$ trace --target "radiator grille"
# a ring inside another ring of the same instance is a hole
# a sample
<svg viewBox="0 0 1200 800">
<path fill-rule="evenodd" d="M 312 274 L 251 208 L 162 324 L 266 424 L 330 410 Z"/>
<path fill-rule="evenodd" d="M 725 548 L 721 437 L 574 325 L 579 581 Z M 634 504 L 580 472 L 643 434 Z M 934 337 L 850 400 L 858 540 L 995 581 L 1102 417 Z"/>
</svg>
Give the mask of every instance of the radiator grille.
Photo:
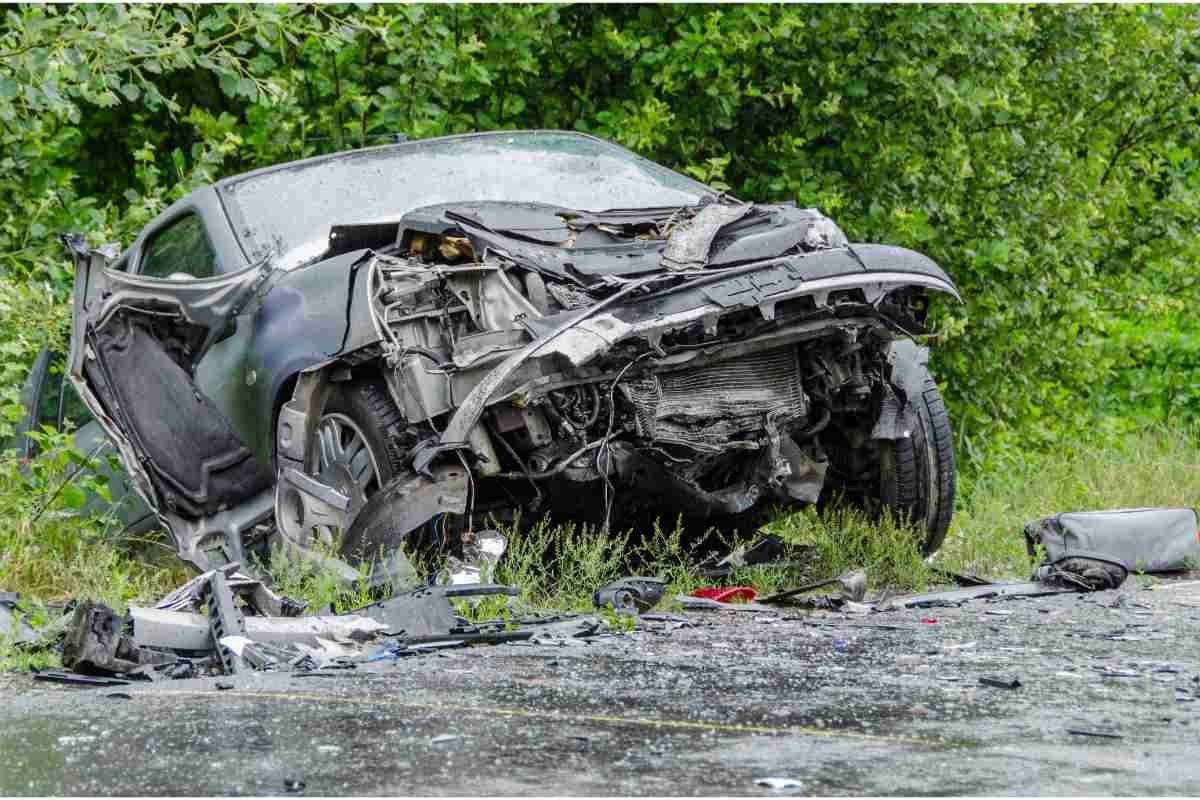
<svg viewBox="0 0 1200 800">
<path fill-rule="evenodd" d="M 763 431 L 769 414 L 785 418 L 801 417 L 806 411 L 806 397 L 802 389 L 797 349 L 787 348 L 755 354 L 718 364 L 622 382 L 620 389 L 635 407 L 639 436 L 659 442 L 685 445 L 705 452 L 719 452 L 727 449 L 729 442 L 743 434 Z"/>
</svg>

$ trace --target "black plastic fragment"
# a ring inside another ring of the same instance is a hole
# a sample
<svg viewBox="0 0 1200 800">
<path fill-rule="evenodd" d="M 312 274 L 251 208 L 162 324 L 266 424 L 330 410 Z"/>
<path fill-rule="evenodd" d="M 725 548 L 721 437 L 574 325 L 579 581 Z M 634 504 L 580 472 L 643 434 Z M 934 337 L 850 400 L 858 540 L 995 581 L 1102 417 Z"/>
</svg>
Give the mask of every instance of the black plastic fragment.
<svg viewBox="0 0 1200 800">
<path fill-rule="evenodd" d="M 1071 735 L 1091 737 L 1115 739 L 1124 739 L 1123 735 L 1113 732 L 1087 729 L 1077 728 L 1068 728 L 1067 733 Z"/>
<path fill-rule="evenodd" d="M 460 630 L 474 632 L 474 628 L 464 628 L 463 624 L 450 601 L 451 598 L 494 595 L 519 596 L 520 590 L 515 587 L 500 585 L 476 584 L 456 586 L 431 586 L 395 595 L 389 599 L 354 610 L 350 613 L 376 620 L 388 626 L 390 632 L 395 635 L 403 635 L 407 641 L 430 641 L 429 637 L 444 637 Z"/>
<path fill-rule="evenodd" d="M 129 685 L 132 681 L 110 677 L 87 675 L 56 670 L 42 670 L 33 675 L 35 681 L 51 682 L 75 685 L 95 686 L 99 687 L 106 686 L 120 686 Z"/>
<path fill-rule="evenodd" d="M 1017 689 L 1022 685 L 1018 678 L 1012 677 L 990 676 L 983 676 L 978 680 L 981 685 L 1005 689 Z"/>
</svg>

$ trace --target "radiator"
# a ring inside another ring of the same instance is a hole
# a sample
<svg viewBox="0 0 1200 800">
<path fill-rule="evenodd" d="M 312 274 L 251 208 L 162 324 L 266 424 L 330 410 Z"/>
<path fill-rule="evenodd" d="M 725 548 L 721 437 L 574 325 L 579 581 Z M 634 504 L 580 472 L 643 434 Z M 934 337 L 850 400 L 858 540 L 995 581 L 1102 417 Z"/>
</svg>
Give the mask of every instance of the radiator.
<svg viewBox="0 0 1200 800">
<path fill-rule="evenodd" d="M 625 381 L 621 385 L 622 392 L 635 407 L 638 436 L 658 442 L 684 445 L 699 451 L 714 453 L 727 449 L 731 441 L 752 441 L 757 437 L 745 435 L 764 431 L 769 415 L 781 420 L 801 417 L 806 413 L 807 399 L 802 389 L 797 349 L 793 347 L 763 352 L 716 364 Z"/>
</svg>

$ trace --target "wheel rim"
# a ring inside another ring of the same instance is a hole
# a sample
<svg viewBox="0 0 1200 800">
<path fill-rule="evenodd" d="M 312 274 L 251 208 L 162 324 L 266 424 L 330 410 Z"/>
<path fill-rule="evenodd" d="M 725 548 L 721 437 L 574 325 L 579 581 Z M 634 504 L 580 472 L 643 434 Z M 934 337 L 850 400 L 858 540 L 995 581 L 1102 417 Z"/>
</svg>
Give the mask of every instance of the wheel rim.
<svg viewBox="0 0 1200 800">
<path fill-rule="evenodd" d="M 368 445 L 364 431 L 351 419 L 342 413 L 330 413 L 323 416 L 317 425 L 311 450 L 316 456 L 308 471 L 321 481 L 336 488 L 349 497 L 351 509 L 360 508 L 379 487 L 379 467 Z M 323 525 L 316 528 L 317 536 L 331 546 L 342 532 Z"/>
</svg>

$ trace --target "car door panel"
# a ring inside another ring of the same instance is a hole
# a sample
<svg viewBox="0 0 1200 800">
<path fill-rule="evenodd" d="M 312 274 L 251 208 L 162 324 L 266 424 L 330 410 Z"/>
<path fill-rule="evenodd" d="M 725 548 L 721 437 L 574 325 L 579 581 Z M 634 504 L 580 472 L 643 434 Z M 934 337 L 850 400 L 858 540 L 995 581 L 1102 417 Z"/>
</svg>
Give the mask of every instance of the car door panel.
<svg viewBox="0 0 1200 800">
<path fill-rule="evenodd" d="M 116 444 L 138 490 L 173 532 L 180 555 L 202 568 L 209 565 L 198 551 L 199 539 L 218 531 L 206 522 L 239 505 L 261 509 L 261 497 L 269 495 L 273 481 L 268 469 L 245 445 L 218 404 L 202 390 L 195 379 L 196 367 L 229 323 L 241 313 L 267 273 L 265 267 L 253 266 L 238 272 L 210 278 L 190 280 L 157 279 L 106 270 L 104 255 L 89 251 L 81 240 L 66 240 L 77 262 L 69 375 L 94 416 Z M 235 558 L 240 552 L 236 543 L 225 552 Z M 238 336 L 226 340 L 227 346 L 237 344 Z"/>
</svg>

